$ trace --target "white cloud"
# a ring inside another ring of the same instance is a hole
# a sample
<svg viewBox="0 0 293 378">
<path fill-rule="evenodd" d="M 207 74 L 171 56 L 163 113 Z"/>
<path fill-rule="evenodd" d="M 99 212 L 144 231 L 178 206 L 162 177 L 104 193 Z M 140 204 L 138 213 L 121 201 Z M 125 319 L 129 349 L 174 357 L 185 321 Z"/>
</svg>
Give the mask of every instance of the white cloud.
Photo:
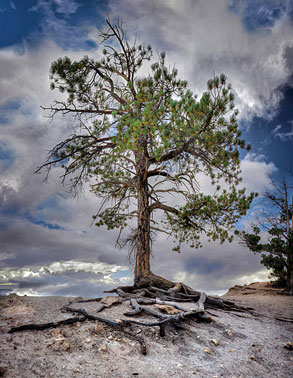
<svg viewBox="0 0 293 378">
<path fill-rule="evenodd" d="M 240 165 L 242 173 L 241 175 L 243 180 L 241 185 L 246 188 L 248 192 L 254 191 L 255 192 L 261 193 L 270 187 L 271 183 L 270 176 L 278 170 L 273 162 L 266 163 L 263 155 L 256 155 L 252 153 L 248 153 L 242 161 Z"/>
<path fill-rule="evenodd" d="M 213 71 L 217 74 L 224 72 L 233 86 L 236 96 L 236 102 L 242 118 L 249 118 L 254 115 L 271 118 L 282 97 L 281 86 L 287 82 L 292 74 L 291 67 L 287 65 L 284 55 L 287 48 L 293 45 L 292 38 L 293 26 L 289 19 L 282 18 L 266 31 L 261 30 L 253 32 L 246 29 L 241 19 L 241 14 L 236 14 L 229 10 L 230 2 L 225 0 L 213 1 L 200 0 L 196 1 L 186 0 L 176 2 L 169 0 L 159 1 L 151 0 L 147 2 L 140 0 L 134 2 L 130 0 L 121 1 L 113 0 L 109 2 L 113 17 L 118 14 L 124 21 L 126 27 L 130 32 L 137 33 L 139 39 L 146 43 L 151 43 L 155 49 L 167 49 L 167 57 L 170 65 L 176 64 L 180 75 L 189 81 L 190 86 L 199 94 L 205 89 L 206 81 L 213 76 Z"/>
<path fill-rule="evenodd" d="M 277 125 L 273 131 L 272 130 L 272 135 L 277 138 L 284 142 L 289 140 L 293 140 L 293 121 L 292 119 L 289 123 L 291 124 L 291 130 L 289 131 L 285 131 L 281 132 L 282 126 L 283 125 Z"/>
<path fill-rule="evenodd" d="M 49 149 L 71 132 L 71 119 L 57 118 L 52 123 L 46 119 L 39 105 L 49 105 L 59 94 L 49 91 L 49 70 L 51 62 L 61 56 L 68 55 L 75 60 L 84 55 L 84 51 L 65 50 L 45 38 L 42 44 L 34 47 L 25 46 L 22 55 L 10 48 L 0 50 L 0 105 L 16 99 L 19 104 L 18 110 L 2 110 L 8 121 L 1 124 L 1 137 L 14 151 L 15 163 L 8 171 L 2 172 L 0 188 L 1 206 L 5 210 L 0 229 L 2 265 L 10 270 L 17 281 L 24 280 L 23 285 L 35 284 L 36 288 L 21 287 L 22 292 L 76 294 L 87 289 L 90 296 L 105 288 L 122 283 L 130 283 L 129 273 L 124 269 L 127 262 L 127 253 L 114 248 L 116 232 L 90 226 L 91 218 L 98 206 L 98 199 L 87 190 L 77 199 L 70 198 L 60 183 L 60 170 L 54 170 L 46 184 L 42 182 L 43 177 L 33 175 L 33 171 L 45 160 Z M 218 73 L 225 71 L 236 89 L 243 117 L 252 114 L 263 114 L 269 106 L 277 106 L 281 94 L 276 90 L 288 77 L 288 69 L 282 59 L 282 51 L 288 44 L 291 28 L 287 23 L 275 25 L 270 34 L 248 34 L 237 15 L 228 12 L 224 1 L 173 1 L 147 2 L 126 0 L 122 2 L 111 2 L 113 12 L 118 9 L 130 34 L 136 30 L 145 43 L 153 43 L 155 49 L 167 49 L 169 64 L 175 63 L 183 78 L 187 78 L 193 88 L 200 92 L 204 89 L 206 80 L 212 76 L 214 70 Z M 237 243 L 220 245 L 204 242 L 204 247 L 197 251 L 185 248 L 180 256 L 172 251 L 173 243 L 161 236 L 154 245 L 154 272 L 172 279 L 183 279 L 196 288 L 212 291 L 225 290 L 240 278 L 258 277 L 261 268 L 259 257 L 241 249 Z M 274 172 L 276 166 L 250 154 L 241 163 L 244 178 L 243 185 L 250 191 L 263 191 L 269 183 L 269 175 Z M 54 230 L 33 223 L 27 218 L 28 214 L 36 216 L 48 223 L 60 225 L 63 229 Z M 57 206 L 40 208 L 40 204 L 54 197 Z M 55 288 L 52 280 L 59 275 L 60 279 Z M 187 270 L 189 266 L 194 266 L 194 273 Z M 118 272 L 122 277 L 112 277 Z M 95 277 L 99 272 L 103 275 L 99 278 Z M 21 272 L 27 272 L 28 276 L 24 277 Z M 50 273 L 44 273 L 45 266 Z M 79 274 L 79 281 L 74 284 Z"/>
<path fill-rule="evenodd" d="M 20 295 L 46 295 L 55 293 L 61 295 L 76 295 L 80 294 L 92 296 L 99 296 L 104 290 L 109 289 L 122 284 L 130 284 L 130 277 L 128 268 L 124 266 L 113 265 L 102 263 L 91 263 L 71 260 L 64 262 L 54 262 L 47 265 L 39 265 L 15 269 L 8 269 L 0 270 L 0 275 L 2 283 L 0 290 L 11 290 Z"/>
</svg>

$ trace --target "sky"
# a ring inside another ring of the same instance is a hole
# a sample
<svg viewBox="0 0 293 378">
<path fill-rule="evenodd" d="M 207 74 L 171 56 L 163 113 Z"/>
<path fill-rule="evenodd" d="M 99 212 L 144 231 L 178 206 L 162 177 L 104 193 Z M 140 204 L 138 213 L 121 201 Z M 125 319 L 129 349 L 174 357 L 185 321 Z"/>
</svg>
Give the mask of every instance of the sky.
<svg viewBox="0 0 293 378">
<path fill-rule="evenodd" d="M 49 120 L 41 106 L 49 106 L 59 94 L 50 90 L 49 71 L 51 63 L 59 57 L 68 56 L 75 60 L 87 55 L 98 58 L 101 50 L 97 27 L 103 28 L 107 17 L 114 21 L 119 17 L 123 22 L 129 39 L 152 45 L 156 55 L 165 50 L 167 63 L 177 68 L 181 78 L 187 80 L 189 88 L 195 93 L 202 94 L 206 87 L 206 82 L 216 74 L 225 73 L 234 90 L 236 106 L 239 110 L 239 124 L 246 141 L 252 145 L 251 152 L 240 154 L 243 183 L 247 190 L 262 193 L 270 188 L 270 176 L 277 180 L 286 175 L 293 160 L 293 0 L 107 0 L 0 0 L 0 289 L 1 293 L 15 292 L 24 295 L 60 295 L 94 297 L 102 295 L 103 291 L 120 285 L 133 283 L 133 274 L 127 258 L 128 250 L 115 248 L 116 232 L 92 226 L 92 218 L 98 207 L 98 199 L 85 187 L 76 199 L 70 196 L 67 187 L 60 183 L 60 169 L 54 169 L 45 183 L 43 175 L 35 175 L 34 171 L 47 157 L 48 151 L 72 132 L 71 120 L 62 116 Z M 172 250 L 173 244 L 162 235 L 153 244 L 152 271 L 174 281 L 183 281 L 196 289 L 220 295 L 233 285 L 268 279 L 268 272 L 260 263 L 260 257 L 248 251 L 235 240 L 230 244 L 209 243 L 203 238 L 203 248 L 196 250 L 184 246 L 180 255 Z M 261 195 L 254 203 L 248 215 L 241 223 L 240 227 L 248 227 L 263 205 Z"/>
</svg>

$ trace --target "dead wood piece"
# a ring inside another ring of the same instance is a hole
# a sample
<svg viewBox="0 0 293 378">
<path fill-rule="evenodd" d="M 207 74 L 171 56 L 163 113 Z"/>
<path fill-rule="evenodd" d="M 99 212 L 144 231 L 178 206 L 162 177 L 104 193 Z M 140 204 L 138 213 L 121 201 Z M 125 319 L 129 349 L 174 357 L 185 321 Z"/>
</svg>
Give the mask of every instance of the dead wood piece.
<svg viewBox="0 0 293 378">
<path fill-rule="evenodd" d="M 166 291 L 171 294 L 171 295 L 180 292 L 180 291 L 182 288 L 182 284 L 180 283 L 176 283 L 175 282 L 174 287 L 171 288 Z"/>
<path fill-rule="evenodd" d="M 82 315 L 88 319 L 93 320 L 97 320 L 106 324 L 113 326 L 119 326 L 121 325 L 121 321 L 111 320 L 107 318 L 104 318 L 87 313 L 84 309 L 78 308 L 80 309 L 70 307 L 68 306 L 64 306 L 60 309 L 62 310 L 73 313 L 78 313 Z"/>
<path fill-rule="evenodd" d="M 156 302 L 156 300 L 152 298 L 140 298 L 139 296 L 136 300 L 138 304 L 144 305 L 148 305 L 155 304 Z"/>
<path fill-rule="evenodd" d="M 124 292 L 122 289 L 118 288 L 117 287 L 116 292 L 120 297 L 126 298 L 130 298 L 134 296 L 133 294 Z"/>
<path fill-rule="evenodd" d="M 170 286 L 172 281 L 168 281 L 169 287 L 165 285 L 160 286 L 160 280 L 150 280 L 148 285 L 143 286 L 139 288 L 136 286 L 121 286 L 117 288 L 106 292 L 116 292 L 120 296 L 126 299 L 134 298 L 138 298 L 138 296 L 141 296 L 149 298 L 158 298 L 163 301 L 190 302 L 199 302 L 198 306 L 200 306 L 201 301 L 199 301 L 201 297 L 201 292 L 197 291 L 186 285 L 182 283 L 173 283 L 173 286 Z M 250 312 L 251 308 L 242 308 L 233 302 L 228 300 L 224 300 L 216 297 L 206 296 L 205 303 L 207 308 L 217 308 L 224 309 L 230 311 L 237 311 Z M 157 283 L 159 287 L 153 285 Z"/>
<path fill-rule="evenodd" d="M 204 304 L 207 298 L 207 295 L 203 292 L 200 293 L 200 298 L 198 300 L 196 304 L 197 308 L 197 312 L 199 313 L 203 313 L 204 311 Z"/>
<path fill-rule="evenodd" d="M 142 312 L 142 308 L 137 302 L 134 298 L 131 298 L 130 303 L 133 309 L 133 311 L 124 312 L 124 315 L 127 316 L 134 316 Z"/>
<path fill-rule="evenodd" d="M 162 320 L 155 322 L 148 322 L 132 320 L 122 320 L 122 322 L 127 324 L 130 323 L 143 326 L 159 326 L 160 330 L 160 336 L 165 336 L 165 329 L 167 324 L 171 324 L 177 328 L 182 328 L 179 322 L 190 318 L 195 317 L 198 321 L 207 322 L 212 322 L 211 318 L 204 315 L 202 310 L 197 308 L 190 311 L 184 311 L 184 310 L 177 314 L 172 315 L 168 315 L 155 311 L 143 306 L 140 306 L 133 297 L 130 302 L 133 309 L 133 311 L 126 312 L 124 315 L 129 316 L 133 316 L 143 312 L 152 316 L 157 317 Z M 206 295 L 202 295 L 201 301 L 204 302 L 205 296 Z"/>
<path fill-rule="evenodd" d="M 145 297 L 147 293 L 148 292 L 144 289 L 136 289 L 138 290 L 134 290 L 133 293 L 134 294 L 139 297 Z"/>
<path fill-rule="evenodd" d="M 179 292 L 175 293 L 171 296 L 169 292 L 163 289 L 158 288 L 150 285 L 149 290 L 154 292 L 156 296 L 158 296 L 162 299 L 166 299 L 167 296 L 169 299 L 170 300 L 174 300 L 175 297 L 176 299 L 176 301 L 186 301 L 185 299 L 192 301 L 196 301 L 198 300 L 200 296 L 200 292 L 196 292 L 198 293 L 195 295 L 186 294 L 182 293 Z"/>
<path fill-rule="evenodd" d="M 62 325 L 73 324 L 77 322 L 82 322 L 86 320 L 86 319 L 85 315 L 81 317 L 75 317 L 63 320 L 57 322 L 53 322 L 40 324 L 33 324 L 35 323 L 21 325 L 21 326 L 13 327 L 7 332 L 10 333 L 19 332 L 27 330 L 43 330 L 51 328 L 56 328 Z"/>
</svg>

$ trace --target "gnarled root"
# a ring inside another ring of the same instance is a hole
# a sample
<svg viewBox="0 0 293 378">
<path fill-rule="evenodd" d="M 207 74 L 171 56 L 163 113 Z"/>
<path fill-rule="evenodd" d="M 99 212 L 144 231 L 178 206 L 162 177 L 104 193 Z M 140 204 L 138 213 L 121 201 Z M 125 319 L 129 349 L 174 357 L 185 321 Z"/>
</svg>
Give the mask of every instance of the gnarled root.
<svg viewBox="0 0 293 378">
<path fill-rule="evenodd" d="M 102 298 L 98 298 L 90 300 L 80 300 L 75 303 L 94 301 L 99 302 L 96 312 L 100 312 L 105 308 L 128 301 L 132 309 L 123 314 L 131 319 L 127 319 L 114 320 L 104 317 L 94 315 L 81 308 L 75 308 L 71 306 L 74 302 L 70 302 L 67 306 L 63 306 L 60 310 L 80 315 L 79 316 L 57 322 L 41 324 L 29 324 L 11 328 L 9 333 L 27 330 L 41 330 L 82 321 L 87 319 L 101 322 L 122 332 L 128 337 L 140 343 L 142 355 L 147 353 L 146 345 L 143 338 L 132 331 L 132 326 L 159 327 L 160 336 L 165 336 L 166 326 L 170 325 L 178 329 L 183 328 L 180 324 L 188 319 L 194 319 L 198 322 L 210 322 L 214 321 L 205 313 L 205 308 L 217 308 L 225 311 L 246 312 L 253 314 L 253 309 L 240 307 L 229 301 L 220 298 L 207 296 L 205 293 L 199 292 L 182 283 L 174 283 L 156 275 L 152 274 L 140 280 L 133 286 L 118 287 L 108 292 L 115 293 L 119 296 L 118 300 L 110 304 L 106 304 L 102 303 Z M 143 319 L 134 320 L 133 317 L 141 314 L 148 315 L 157 320 L 147 321 Z M 148 307 L 150 305 L 155 305 L 162 306 L 161 309 L 168 310 L 167 314 Z"/>
</svg>

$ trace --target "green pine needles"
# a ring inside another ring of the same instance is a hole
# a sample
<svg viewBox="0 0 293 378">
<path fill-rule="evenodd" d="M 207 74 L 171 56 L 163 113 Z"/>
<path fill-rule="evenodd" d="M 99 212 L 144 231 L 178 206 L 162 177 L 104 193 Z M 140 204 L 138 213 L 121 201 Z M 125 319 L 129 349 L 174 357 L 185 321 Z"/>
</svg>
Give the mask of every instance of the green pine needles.
<svg viewBox="0 0 293 378">
<path fill-rule="evenodd" d="M 256 193 L 246 195 L 244 189 L 236 189 L 241 180 L 240 173 L 239 149 L 250 149 L 241 138 L 237 120 L 238 111 L 234 107 L 234 96 L 224 74 L 209 80 L 207 90 L 199 100 L 187 87 L 187 82 L 178 78 L 177 70 L 166 65 L 164 52 L 159 56 L 157 62 L 149 64 L 154 55 L 151 47 L 129 43 L 121 23 L 113 24 L 107 20 L 108 30 L 101 33 L 103 48 L 103 56 L 99 61 L 86 57 L 76 62 L 65 56 L 52 63 L 51 69 L 52 89 L 57 89 L 67 95 L 67 100 L 57 101 L 49 108 L 52 116 L 58 113 L 74 116 L 76 128 L 72 135 L 54 147 L 48 160 L 40 169 L 62 164 L 64 169 L 63 180 L 70 176 L 72 188 L 76 188 L 86 180 L 90 182 L 93 193 L 102 199 L 102 206 L 94 217 L 98 226 L 106 225 L 109 229 L 118 228 L 122 231 L 127 225 L 132 225 L 137 220 L 131 237 L 136 247 L 136 255 L 149 254 L 151 234 L 161 231 L 173 237 L 177 243 L 175 249 L 179 251 L 181 242 L 186 242 L 193 247 L 200 246 L 200 235 L 205 234 L 212 240 L 232 240 L 233 226 L 247 211 Z M 197 175 L 208 175 L 215 189 L 212 195 L 202 194 Z M 141 66 L 150 64 L 149 74 L 144 76 L 140 72 Z"/>
</svg>

